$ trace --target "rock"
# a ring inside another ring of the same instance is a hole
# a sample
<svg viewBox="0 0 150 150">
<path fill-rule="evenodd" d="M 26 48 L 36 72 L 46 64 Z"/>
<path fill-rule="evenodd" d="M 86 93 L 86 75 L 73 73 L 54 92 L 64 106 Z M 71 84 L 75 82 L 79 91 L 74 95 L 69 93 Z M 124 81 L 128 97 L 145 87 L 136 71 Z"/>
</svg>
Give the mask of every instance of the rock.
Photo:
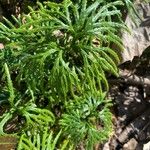
<svg viewBox="0 0 150 150">
<path fill-rule="evenodd" d="M 148 143 L 144 144 L 143 149 L 144 150 L 150 150 L 150 140 Z"/>
<path fill-rule="evenodd" d="M 102 149 L 103 150 L 110 150 L 109 142 L 105 143 Z"/>
<path fill-rule="evenodd" d="M 128 61 L 133 61 L 131 60 L 135 57 L 133 56 L 140 56 L 147 47 L 150 46 L 150 3 L 145 3 L 144 2 L 136 4 L 136 6 L 138 13 L 142 18 L 142 22 L 140 22 L 139 26 L 137 27 L 134 23 L 132 19 L 131 19 L 129 15 L 128 14 L 125 22 L 126 24 L 129 28 L 131 32 L 131 34 L 127 33 L 126 32 L 122 34 L 123 43 L 125 47 L 125 49 L 122 54 L 122 63 Z M 137 18 L 135 18 L 138 23 L 140 20 Z"/>
<path fill-rule="evenodd" d="M 127 143 L 123 145 L 123 150 L 135 150 L 137 146 L 138 142 L 133 138 L 132 139 L 127 142 Z"/>
</svg>

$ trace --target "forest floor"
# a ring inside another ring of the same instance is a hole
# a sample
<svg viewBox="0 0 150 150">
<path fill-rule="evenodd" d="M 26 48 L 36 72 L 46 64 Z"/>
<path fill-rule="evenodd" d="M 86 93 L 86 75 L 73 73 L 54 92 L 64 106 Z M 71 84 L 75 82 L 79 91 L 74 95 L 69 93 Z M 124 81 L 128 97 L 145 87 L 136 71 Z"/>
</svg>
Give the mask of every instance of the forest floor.
<svg viewBox="0 0 150 150">
<path fill-rule="evenodd" d="M 149 142 L 150 140 L 150 91 L 150 80 L 149 76 L 150 72 L 150 61 L 146 58 L 150 58 L 150 49 L 148 48 L 143 54 L 141 57 L 135 57 L 132 62 L 126 62 L 119 66 L 120 70 L 120 77 L 116 79 L 113 78 L 109 79 L 110 86 L 110 90 L 109 94 L 114 104 L 113 108 L 114 122 L 114 133 L 110 140 L 106 143 L 103 149 L 104 150 L 122 150 L 120 149 L 127 150 L 140 150 L 144 149 L 145 144 Z M 150 149 L 150 144 L 149 146 L 147 149 L 148 150 Z"/>
</svg>

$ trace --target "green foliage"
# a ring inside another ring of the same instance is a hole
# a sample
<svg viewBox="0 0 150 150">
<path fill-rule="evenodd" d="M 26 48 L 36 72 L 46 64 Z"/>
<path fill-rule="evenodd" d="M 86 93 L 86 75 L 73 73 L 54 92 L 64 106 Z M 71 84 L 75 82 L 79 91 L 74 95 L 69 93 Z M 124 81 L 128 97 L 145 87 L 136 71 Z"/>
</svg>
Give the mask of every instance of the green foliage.
<svg viewBox="0 0 150 150">
<path fill-rule="evenodd" d="M 68 135 L 69 136 L 70 136 L 72 141 L 77 145 L 84 144 L 87 150 L 92 149 L 93 149 L 93 145 L 99 141 L 103 141 L 107 139 L 108 137 L 112 132 L 111 114 L 109 110 L 110 103 L 103 98 L 105 98 L 105 94 L 101 95 L 103 96 L 97 98 L 93 98 L 89 96 L 87 96 L 87 99 L 82 100 L 80 99 L 77 101 L 67 106 L 69 106 L 69 107 L 66 114 L 63 114 L 62 119 L 60 122 L 60 123 Z"/>
<path fill-rule="evenodd" d="M 17 114 L 22 117 L 25 118 L 25 124 L 27 128 L 33 127 L 40 126 L 40 128 L 45 125 L 48 125 L 49 123 L 53 123 L 55 118 L 54 117 L 54 116 L 50 111 L 46 109 L 42 109 L 38 108 L 37 107 L 34 103 L 33 99 L 32 99 L 25 103 L 23 101 L 21 98 L 16 100 L 16 103 L 14 102 L 15 98 L 15 94 L 12 81 L 10 77 L 10 75 L 8 67 L 6 63 L 4 65 L 5 74 L 7 78 L 8 90 L 10 94 L 8 99 L 10 106 L 10 110 L 8 110 L 1 116 L 0 117 L 1 120 L 0 125 L 0 133 L 1 135 L 5 134 L 4 131 L 4 127 L 7 122 L 11 119 L 13 118 L 13 116 Z"/>
<path fill-rule="evenodd" d="M 4 114 L 0 118 L 0 134 L 5 134 L 5 127 L 8 121 L 13 119 L 14 115 L 18 116 L 22 122 L 21 128 L 24 132 L 21 137 L 18 149 L 54 149 L 60 134 L 60 133 L 53 139 L 52 130 L 56 135 L 55 131 L 62 130 L 62 135 L 66 140 L 61 148 L 71 146 L 73 150 L 81 143 L 88 149 L 92 149 L 95 143 L 102 142 L 108 138 L 112 131 L 111 114 L 109 110 L 110 102 L 106 100 L 106 93 L 108 89 L 107 75 L 112 74 L 118 77 L 118 71 L 117 66 L 119 58 L 115 50 L 110 47 L 114 44 L 123 49 L 122 41 L 117 34 L 119 30 L 128 30 L 121 19 L 121 14 L 117 7 L 122 7 L 124 3 L 119 0 L 112 2 L 107 2 L 104 0 L 96 0 L 92 1 L 84 0 L 73 1 L 69 0 L 65 0 L 61 3 L 47 2 L 44 4 L 38 3 L 38 9 L 35 10 L 29 6 L 30 12 L 28 15 L 22 15 L 17 18 L 12 16 L 15 24 L 12 24 L 9 20 L 5 19 L 5 24 L 0 23 L 0 41 L 2 40 L 5 47 L 0 53 L 0 66 L 5 72 L 3 78 L 1 79 L 4 83 L 2 90 L 3 93 L 9 93 L 9 96 L 6 96 L 8 107 Z M 44 126 L 47 127 L 45 132 L 41 132 Z M 48 127 L 51 130 L 48 132 Z M 21 133 L 18 130 L 18 135 Z"/>
<path fill-rule="evenodd" d="M 100 1 L 96 1 L 88 7 L 85 0 L 77 4 L 73 4 L 70 0 L 65 0 L 64 2 L 59 4 L 48 2 L 45 8 L 40 2 L 39 5 L 40 8 L 37 12 L 31 9 L 31 13 L 23 17 L 24 23 L 21 18 L 19 19 L 14 18 L 18 27 L 17 28 L 7 20 L 9 28 L 2 24 L 1 27 L 1 38 L 6 39 L 7 36 L 6 46 L 6 50 L 2 52 L 4 57 L 3 61 L 8 63 L 18 72 L 17 77 L 18 81 L 26 82 L 29 87 L 35 92 L 42 91 L 42 92 L 49 91 L 49 98 L 57 100 L 74 98 L 77 95 L 82 94 L 86 91 L 90 91 L 93 93 L 104 90 L 109 90 L 104 71 L 110 72 L 117 75 L 117 69 L 116 64 L 119 60 L 117 54 L 108 46 L 113 42 L 122 48 L 122 44 L 120 38 L 115 34 L 119 28 L 126 28 L 123 23 L 119 23 L 111 21 L 111 16 L 121 16 L 120 12 L 114 8 L 117 6 L 123 4 L 119 1 L 113 2 L 103 6 Z M 100 43 L 97 48 L 92 41 L 96 40 Z M 105 88 L 102 88 L 101 83 L 103 83 Z M 71 93 L 70 98 L 67 93 Z"/>
<path fill-rule="evenodd" d="M 61 130 L 54 138 L 52 131 L 50 132 L 49 132 L 46 127 L 42 132 L 35 131 L 34 133 L 26 133 L 22 134 L 19 142 L 17 150 L 56 150 L 56 148 L 57 146 L 57 149 L 62 150 L 72 150 L 73 148 L 73 147 L 68 145 L 69 141 L 68 140 L 64 140 L 62 141 L 60 137 L 62 132 Z"/>
<path fill-rule="evenodd" d="M 132 0 L 124 0 L 125 6 L 127 9 L 127 11 L 130 17 L 137 26 L 138 24 L 138 22 L 136 18 L 140 19 L 141 20 L 142 19 L 140 15 L 138 13 L 135 7 L 134 8 L 134 4 Z"/>
</svg>

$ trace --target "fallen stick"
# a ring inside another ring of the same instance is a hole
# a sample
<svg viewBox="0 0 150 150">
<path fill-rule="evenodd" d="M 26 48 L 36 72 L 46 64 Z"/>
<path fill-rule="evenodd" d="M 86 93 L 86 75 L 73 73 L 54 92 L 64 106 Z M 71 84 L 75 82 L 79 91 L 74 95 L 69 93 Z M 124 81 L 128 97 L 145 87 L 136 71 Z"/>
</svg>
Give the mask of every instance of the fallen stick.
<svg viewBox="0 0 150 150">
<path fill-rule="evenodd" d="M 130 84 L 134 84 L 139 85 L 146 86 L 150 87 L 150 77 L 144 77 L 135 75 L 130 73 L 126 71 L 120 70 L 119 73 L 120 77 L 124 79 L 124 82 L 126 82 Z"/>
<path fill-rule="evenodd" d="M 119 143 L 124 144 L 132 138 L 135 137 L 137 139 L 142 130 L 149 121 L 150 119 L 150 109 L 147 109 L 142 115 L 138 117 L 125 128 L 122 133 L 118 136 L 117 140 Z"/>
<path fill-rule="evenodd" d="M 126 70 L 127 71 L 119 70 L 119 78 L 115 79 L 108 79 L 109 83 L 112 84 L 110 83 L 114 84 L 125 83 L 133 85 L 140 85 L 144 87 L 150 87 L 150 76 L 145 77 L 141 76 L 136 76 L 138 75 L 133 74 Z"/>
</svg>

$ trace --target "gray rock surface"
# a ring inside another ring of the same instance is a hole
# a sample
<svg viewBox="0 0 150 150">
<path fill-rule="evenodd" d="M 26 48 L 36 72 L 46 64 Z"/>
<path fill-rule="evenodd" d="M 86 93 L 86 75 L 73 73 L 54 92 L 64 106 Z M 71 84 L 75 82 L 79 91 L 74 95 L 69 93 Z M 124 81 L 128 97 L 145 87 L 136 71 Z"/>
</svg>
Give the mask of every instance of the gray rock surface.
<svg viewBox="0 0 150 150">
<path fill-rule="evenodd" d="M 131 34 L 127 33 L 123 33 L 122 35 L 123 43 L 125 47 L 125 49 L 122 54 L 122 63 L 126 61 L 133 61 L 131 60 L 135 57 L 133 56 L 140 56 L 147 47 L 150 46 L 150 3 L 143 3 L 145 2 L 136 4 L 136 6 L 138 13 L 141 17 L 142 21 L 139 20 L 141 19 L 135 18 L 138 23 L 139 21 L 139 25 L 137 26 L 136 26 L 131 18 L 130 18 L 128 14 L 125 22 L 126 24 L 129 28 L 131 32 Z"/>
</svg>

